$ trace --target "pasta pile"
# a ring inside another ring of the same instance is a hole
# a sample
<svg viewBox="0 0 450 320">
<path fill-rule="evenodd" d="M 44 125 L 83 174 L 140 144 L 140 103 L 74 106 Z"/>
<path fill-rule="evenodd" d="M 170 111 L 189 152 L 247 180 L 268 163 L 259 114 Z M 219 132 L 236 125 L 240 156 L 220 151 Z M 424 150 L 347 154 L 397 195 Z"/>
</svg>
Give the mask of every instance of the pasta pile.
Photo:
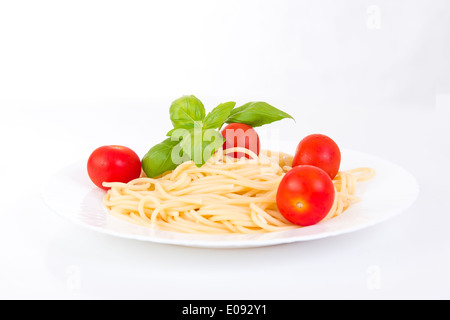
<svg viewBox="0 0 450 320">
<path fill-rule="evenodd" d="M 103 184 L 111 188 L 105 196 L 103 202 L 111 214 L 136 224 L 155 229 L 187 233 L 236 233 L 247 234 L 283 231 L 300 228 L 286 220 L 277 209 L 276 198 L 278 186 L 285 173 L 292 168 L 292 156 L 282 153 L 262 151 L 259 156 L 244 148 L 232 148 L 216 154 L 199 169 L 191 160 L 181 164 L 176 169 L 157 178 L 148 178 L 144 175 L 128 183 L 111 182 Z M 369 168 L 360 168 L 339 173 L 334 180 L 336 195 L 333 207 L 324 220 L 330 219 L 342 213 L 353 203 L 359 199 L 354 195 L 357 182 L 370 179 L 374 174 L 374 170 Z M 236 151 L 248 154 L 250 159 L 242 158 L 238 160 L 225 155 Z"/>
</svg>

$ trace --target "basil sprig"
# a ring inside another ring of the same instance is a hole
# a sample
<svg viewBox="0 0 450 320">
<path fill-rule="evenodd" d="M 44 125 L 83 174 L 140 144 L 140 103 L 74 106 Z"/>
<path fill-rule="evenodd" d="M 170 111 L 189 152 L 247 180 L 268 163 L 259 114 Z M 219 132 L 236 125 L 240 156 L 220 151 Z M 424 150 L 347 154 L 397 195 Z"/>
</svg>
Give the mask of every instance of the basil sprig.
<svg viewBox="0 0 450 320">
<path fill-rule="evenodd" d="M 174 127 L 166 134 L 169 138 L 151 148 L 142 160 L 142 168 L 148 177 L 157 177 L 168 171 L 174 170 L 179 164 L 192 159 L 199 168 L 222 146 L 225 140 L 218 130 L 226 123 L 241 123 L 257 127 L 287 118 L 294 119 L 292 116 L 264 102 L 250 102 L 235 109 L 236 102 L 226 102 L 220 104 L 206 115 L 203 103 L 194 95 L 180 97 L 170 105 L 170 119 Z"/>
</svg>

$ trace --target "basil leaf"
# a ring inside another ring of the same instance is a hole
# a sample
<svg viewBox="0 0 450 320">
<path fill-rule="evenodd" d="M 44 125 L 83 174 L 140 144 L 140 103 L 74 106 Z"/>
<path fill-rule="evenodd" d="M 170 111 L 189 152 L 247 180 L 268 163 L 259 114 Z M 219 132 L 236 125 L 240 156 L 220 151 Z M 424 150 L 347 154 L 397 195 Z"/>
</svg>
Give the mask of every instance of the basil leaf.
<svg viewBox="0 0 450 320">
<path fill-rule="evenodd" d="M 184 128 L 188 129 L 193 127 L 195 121 L 202 121 L 205 117 L 205 110 L 204 106 L 201 101 L 191 94 L 190 96 L 184 96 L 172 102 L 170 109 L 170 117 L 174 128 Z"/>
<path fill-rule="evenodd" d="M 193 122 L 192 126 L 186 127 L 177 127 L 173 128 L 165 134 L 167 135 L 165 136 L 171 137 L 175 134 L 173 133 L 177 133 L 176 136 L 180 136 L 179 130 L 180 132 L 184 132 L 181 130 L 193 130 L 197 128 L 201 129 L 202 127 L 203 129 L 203 122 L 201 121 L 196 121 L 194 122 Z"/>
<path fill-rule="evenodd" d="M 226 121 L 226 123 L 241 123 L 249 125 L 253 127 L 257 127 L 287 118 L 291 118 L 295 121 L 293 117 L 286 113 L 264 102 L 250 102 L 231 111 L 229 118 Z"/>
<path fill-rule="evenodd" d="M 219 105 L 210 112 L 206 117 L 204 121 L 204 128 L 207 129 L 216 129 L 221 127 L 225 122 L 228 118 L 232 110 L 235 106 L 237 102 L 227 102 Z"/>
<path fill-rule="evenodd" d="M 209 129 L 203 130 L 199 128 L 189 130 L 189 133 L 184 135 L 181 143 L 180 144 L 184 154 L 191 160 L 194 162 L 197 167 L 200 167 L 207 162 L 212 155 L 218 150 L 222 147 L 225 140 L 219 131 L 214 129 Z"/>
<path fill-rule="evenodd" d="M 221 133 L 217 130 L 212 129 L 208 129 L 203 132 L 203 159 L 204 163 L 208 161 L 212 156 L 217 151 L 222 149 L 224 142 L 225 144 L 225 139 Z"/>
<path fill-rule="evenodd" d="M 172 153 L 174 149 L 181 142 L 177 141 L 173 141 L 169 138 L 151 148 L 146 155 L 142 158 L 142 167 L 144 171 L 148 177 L 153 178 L 158 176 L 168 171 L 173 170 L 182 162 L 176 164 L 173 160 Z"/>
<path fill-rule="evenodd" d="M 168 133 L 167 131 L 166 136 L 171 137 L 174 132 L 179 129 L 181 128 L 175 128 L 171 129 Z"/>
</svg>

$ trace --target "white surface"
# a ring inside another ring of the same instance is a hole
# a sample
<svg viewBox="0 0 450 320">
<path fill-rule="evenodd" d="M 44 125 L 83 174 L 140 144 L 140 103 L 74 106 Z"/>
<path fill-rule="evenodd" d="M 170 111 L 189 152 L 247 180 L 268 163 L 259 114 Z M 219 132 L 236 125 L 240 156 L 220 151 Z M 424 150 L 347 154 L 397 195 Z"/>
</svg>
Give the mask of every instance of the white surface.
<svg viewBox="0 0 450 320">
<path fill-rule="evenodd" d="M 357 231 L 385 221 L 403 212 L 415 203 L 419 192 L 419 187 L 415 178 L 401 167 L 378 157 L 351 150 L 341 149 L 342 159 L 341 170 L 363 167 L 376 168 L 377 173 L 375 177 L 368 182 L 359 184 L 355 195 L 361 198 L 361 202 L 353 205 L 341 215 L 330 220 L 311 226 L 289 231 L 254 235 L 209 235 L 187 234 L 150 229 L 136 225 L 113 216 L 108 213 L 102 202 L 105 192 L 93 185 L 86 173 L 86 161 L 78 161 L 62 169 L 48 179 L 42 190 L 42 196 L 45 204 L 57 214 L 91 230 L 123 238 L 167 244 L 206 248 L 252 248 L 320 239 Z M 285 147 L 278 150 L 292 154 L 298 144 L 294 142 L 284 142 Z"/>
<path fill-rule="evenodd" d="M 448 192 L 450 153 L 450 60 L 449 25 L 450 5 L 448 1 L 303 1 L 81 1 L 0 1 L 0 138 L 2 149 L 0 160 L 0 298 L 62 298 L 214 299 L 409 298 L 450 298 L 450 247 Z M 320 240 L 254 249 L 198 249 L 148 243 L 118 238 L 84 229 L 56 216 L 44 205 L 39 193 L 42 182 L 57 170 L 87 155 L 101 144 L 125 144 L 143 155 L 155 140 L 161 140 L 170 124 L 167 111 L 171 101 L 183 94 L 196 94 L 209 109 L 221 102 L 232 100 L 242 103 L 253 100 L 268 101 L 297 118 L 297 124 L 286 120 L 271 126 L 281 136 L 301 137 L 314 132 L 329 134 L 342 147 L 376 155 L 398 164 L 412 173 L 419 181 L 421 192 L 416 204 L 401 215 L 379 225 L 353 233 Z"/>
</svg>

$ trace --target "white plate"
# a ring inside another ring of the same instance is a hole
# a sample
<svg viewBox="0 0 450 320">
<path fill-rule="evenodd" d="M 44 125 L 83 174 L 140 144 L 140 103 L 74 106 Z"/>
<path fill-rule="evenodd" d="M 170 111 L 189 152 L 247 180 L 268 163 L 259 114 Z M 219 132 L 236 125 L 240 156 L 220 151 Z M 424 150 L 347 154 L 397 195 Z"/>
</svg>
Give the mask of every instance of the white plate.
<svg viewBox="0 0 450 320">
<path fill-rule="evenodd" d="M 90 229 L 115 236 L 131 239 L 160 243 L 196 247 L 219 248 L 241 248 L 258 247 L 318 239 L 356 231 L 382 222 L 406 210 L 417 198 L 419 191 L 419 187 L 415 178 L 404 169 L 397 165 L 378 157 L 351 150 L 342 150 L 342 160 L 341 169 L 345 170 L 358 167 L 373 167 L 377 173 L 374 179 L 366 182 L 362 182 L 357 185 L 357 195 L 361 197 L 361 201 L 353 205 L 341 215 L 328 221 L 312 226 L 281 232 L 252 235 L 196 235 L 148 229 L 109 215 L 101 203 L 105 192 L 95 187 L 89 179 L 86 169 L 86 161 L 77 162 L 63 169 L 49 179 L 42 190 L 42 194 L 46 204 L 60 215 Z M 291 146 L 281 150 L 295 150 L 295 145 Z"/>
</svg>

